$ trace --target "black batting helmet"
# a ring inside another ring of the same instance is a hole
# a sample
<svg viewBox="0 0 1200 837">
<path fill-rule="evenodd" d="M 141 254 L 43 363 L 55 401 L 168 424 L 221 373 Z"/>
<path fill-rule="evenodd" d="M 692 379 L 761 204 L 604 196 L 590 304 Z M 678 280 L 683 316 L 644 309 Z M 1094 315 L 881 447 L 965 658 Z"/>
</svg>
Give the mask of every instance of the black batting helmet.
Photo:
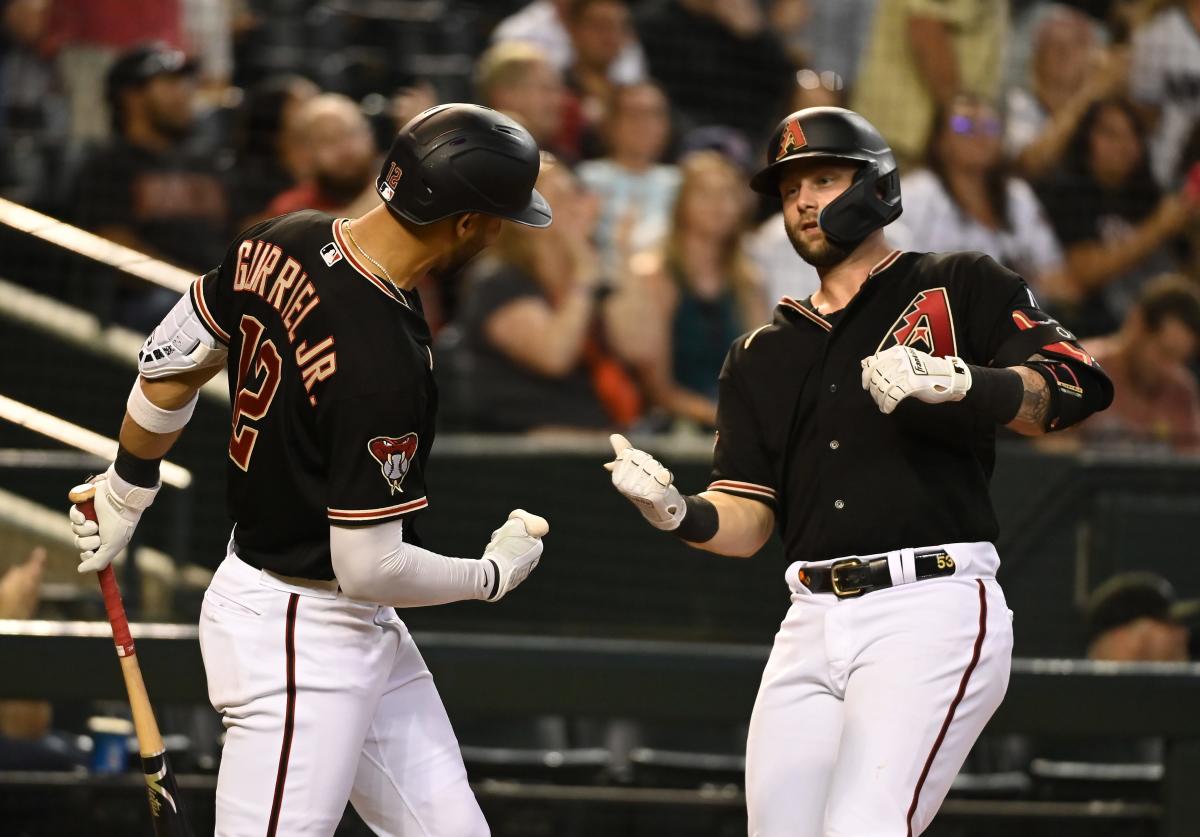
<svg viewBox="0 0 1200 837">
<path fill-rule="evenodd" d="M 481 212 L 535 227 L 547 227 L 551 222 L 551 208 L 534 187 L 540 168 L 539 148 L 529 133 L 513 120 L 487 107 L 459 103 L 435 106 L 415 116 L 398 133 L 384 161 L 376 188 L 388 208 L 396 215 L 415 224 L 429 224 L 462 212 Z"/>
<path fill-rule="evenodd" d="M 795 112 L 784 119 L 776 129 L 768 146 L 767 165 L 751 179 L 751 188 L 763 194 L 778 195 L 778 181 L 782 167 L 793 160 L 812 158 L 840 159 L 861 163 L 851 186 L 822 210 L 818 222 L 826 235 L 836 243 L 845 246 L 857 245 L 871 233 L 894 221 L 902 212 L 899 177 L 893 153 L 879 132 L 861 114 L 839 107 L 814 107 Z"/>
</svg>

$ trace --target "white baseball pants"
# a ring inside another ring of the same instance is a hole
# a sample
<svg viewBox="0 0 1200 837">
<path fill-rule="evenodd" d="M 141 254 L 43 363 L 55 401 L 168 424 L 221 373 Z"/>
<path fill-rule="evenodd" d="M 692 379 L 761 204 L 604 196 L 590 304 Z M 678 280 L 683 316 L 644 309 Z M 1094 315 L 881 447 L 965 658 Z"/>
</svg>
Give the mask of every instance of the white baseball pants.
<svg viewBox="0 0 1200 837">
<path fill-rule="evenodd" d="M 205 595 L 200 622 L 200 638 L 212 706 L 223 714 L 226 736 L 216 794 L 216 837 L 330 837 L 341 819 L 348 799 L 375 834 L 396 837 L 487 837 L 490 832 L 468 784 L 459 747 L 430 674 L 407 629 L 392 608 L 346 599 L 334 583 L 289 579 L 252 568 L 231 554 L 221 565 Z"/>
<path fill-rule="evenodd" d="M 846 599 L 812 592 L 799 581 L 798 570 L 833 562 L 794 563 L 786 570 L 792 604 L 775 639 L 752 714 L 747 745 L 746 789 L 750 837 L 910 837 L 921 834 L 933 819 L 971 747 L 1004 696 L 1009 679 L 1012 647 L 1011 614 L 994 576 L 1000 561 L 991 543 L 943 544 L 957 565 L 954 576 L 916 581 Z M 912 578 L 912 549 L 889 553 L 894 583 Z"/>
</svg>

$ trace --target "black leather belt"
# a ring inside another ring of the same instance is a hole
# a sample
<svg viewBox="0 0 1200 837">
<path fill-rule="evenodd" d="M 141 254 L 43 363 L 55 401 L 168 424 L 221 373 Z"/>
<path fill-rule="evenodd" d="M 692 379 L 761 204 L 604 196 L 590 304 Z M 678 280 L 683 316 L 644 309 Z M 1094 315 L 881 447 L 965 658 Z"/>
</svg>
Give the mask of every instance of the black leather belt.
<svg viewBox="0 0 1200 837">
<path fill-rule="evenodd" d="M 893 586 L 887 555 L 869 559 L 850 558 L 822 567 L 809 567 L 799 571 L 799 580 L 814 593 L 833 593 L 839 598 L 850 598 Z M 914 565 L 917 581 L 953 575 L 956 570 L 954 559 L 945 550 L 927 550 L 914 553 Z"/>
</svg>

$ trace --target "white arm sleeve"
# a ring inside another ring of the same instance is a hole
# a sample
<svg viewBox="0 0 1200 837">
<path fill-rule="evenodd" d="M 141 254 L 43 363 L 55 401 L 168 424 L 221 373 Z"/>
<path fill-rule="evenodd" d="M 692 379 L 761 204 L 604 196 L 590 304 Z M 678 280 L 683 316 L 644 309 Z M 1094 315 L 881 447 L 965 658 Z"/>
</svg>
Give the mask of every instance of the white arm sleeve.
<svg viewBox="0 0 1200 837">
<path fill-rule="evenodd" d="M 403 519 L 386 523 L 363 527 L 330 526 L 330 544 L 333 569 L 343 591 L 348 597 L 395 607 L 413 607 L 443 604 L 456 601 L 486 598 L 493 589 L 495 568 L 491 561 L 446 557 L 402 541 Z"/>
</svg>

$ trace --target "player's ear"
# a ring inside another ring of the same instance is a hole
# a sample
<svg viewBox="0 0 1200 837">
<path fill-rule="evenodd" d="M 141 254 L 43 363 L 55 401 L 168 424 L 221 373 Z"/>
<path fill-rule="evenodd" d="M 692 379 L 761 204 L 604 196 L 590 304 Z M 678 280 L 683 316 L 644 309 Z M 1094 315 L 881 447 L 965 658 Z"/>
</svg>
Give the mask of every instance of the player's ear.
<svg viewBox="0 0 1200 837">
<path fill-rule="evenodd" d="M 455 237 L 459 240 L 466 240 L 477 234 L 479 228 L 484 217 L 480 213 L 474 212 L 466 212 L 457 216 L 455 222 Z"/>
<path fill-rule="evenodd" d="M 468 212 L 456 217 L 455 233 L 457 240 L 465 240 L 484 236 L 489 243 L 494 241 L 499 233 L 503 222 L 498 217 L 476 212 Z"/>
</svg>

